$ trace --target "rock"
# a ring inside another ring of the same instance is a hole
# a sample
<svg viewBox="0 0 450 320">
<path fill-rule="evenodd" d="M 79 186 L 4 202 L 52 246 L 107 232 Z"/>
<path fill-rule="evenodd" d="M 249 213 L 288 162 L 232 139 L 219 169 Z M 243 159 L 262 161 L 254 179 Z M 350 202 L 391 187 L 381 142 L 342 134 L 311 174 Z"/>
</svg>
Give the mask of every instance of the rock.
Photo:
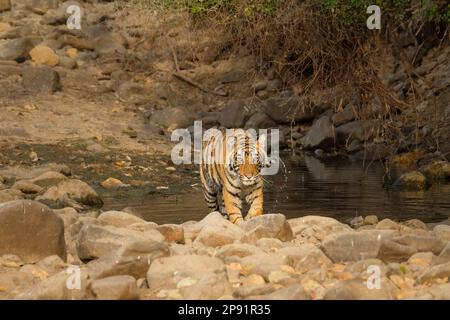
<svg viewBox="0 0 450 320">
<path fill-rule="evenodd" d="M 408 260 L 408 264 L 413 265 L 425 267 L 429 267 L 433 261 L 437 257 L 431 252 L 418 252 L 411 256 Z"/>
<path fill-rule="evenodd" d="M 301 285 L 297 284 L 293 284 L 283 288 L 275 291 L 269 294 L 263 296 L 264 301 L 265 300 L 309 300 L 309 298 L 307 294 Z"/>
<path fill-rule="evenodd" d="M 7 32 L 11 30 L 12 28 L 12 27 L 9 23 L 1 22 L 0 23 L 0 33 Z"/>
<path fill-rule="evenodd" d="M 380 276 L 385 276 L 387 272 L 387 268 L 386 264 L 382 261 L 378 259 L 370 258 L 372 259 L 367 259 L 361 260 L 351 264 L 347 265 L 344 270 L 353 274 L 356 276 L 362 276 L 366 277 L 370 274 L 372 274 L 370 268 L 370 267 L 375 266 L 379 267 L 380 272 Z"/>
<path fill-rule="evenodd" d="M 103 32 L 98 36 L 92 39 L 92 43 L 93 41 L 94 50 L 98 53 L 100 57 L 104 58 L 113 56 L 117 54 L 125 54 L 126 50 L 125 46 L 127 45 L 126 41 L 124 37 L 118 33 Z"/>
<path fill-rule="evenodd" d="M 42 0 L 38 1 L 32 0 L 24 0 L 26 8 L 30 10 L 35 13 L 42 15 L 46 13 L 49 10 L 53 9 L 57 9 L 60 4 L 60 0 Z"/>
<path fill-rule="evenodd" d="M 433 229 L 433 233 L 435 236 L 443 241 L 450 241 L 450 226 L 448 225 L 438 224 L 440 225 L 436 225 Z"/>
<path fill-rule="evenodd" d="M 43 191 L 43 188 L 29 181 L 23 180 L 19 180 L 21 181 L 17 181 L 12 187 L 12 189 L 16 189 L 26 194 L 35 194 L 40 192 Z"/>
<path fill-rule="evenodd" d="M 232 71 L 223 75 L 219 78 L 219 82 L 223 84 L 225 84 L 235 82 L 239 82 L 244 75 L 243 72 L 239 71 Z"/>
<path fill-rule="evenodd" d="M 417 171 L 413 171 L 402 174 L 394 183 L 393 186 L 402 190 L 411 191 L 415 191 L 426 190 L 429 186 L 429 185 L 426 178 L 421 172 Z"/>
<path fill-rule="evenodd" d="M 117 89 L 116 93 L 121 101 L 132 103 L 136 105 L 141 105 L 146 103 L 150 101 L 151 99 L 150 89 L 140 84 L 132 82 L 122 82 Z M 158 110 L 155 112 L 162 112 L 165 110 Z"/>
<path fill-rule="evenodd" d="M 376 225 L 378 222 L 378 217 L 375 215 L 369 215 L 365 217 L 364 218 L 364 224 L 367 225 Z"/>
<path fill-rule="evenodd" d="M 377 288 L 369 289 L 366 281 L 359 279 L 353 279 L 341 281 L 337 282 L 334 286 L 327 290 L 324 297 L 324 300 L 390 300 L 394 299 L 395 295 L 395 285 L 387 278 L 383 277 L 380 281 L 380 287 L 378 290 Z"/>
<path fill-rule="evenodd" d="M 383 230 L 399 230 L 400 228 L 400 226 L 395 222 L 390 219 L 386 218 L 377 223 L 376 228 L 376 229 Z"/>
<path fill-rule="evenodd" d="M 0 44 L 0 60 L 14 60 L 18 62 L 22 62 L 30 58 L 29 52 L 34 46 L 32 40 L 29 38 L 22 38 L 18 39 L 10 40 Z"/>
<path fill-rule="evenodd" d="M 284 244 L 281 240 L 274 238 L 262 238 L 258 240 L 257 240 L 255 244 L 255 245 L 263 250 L 263 251 L 268 252 L 273 252 L 280 248 L 281 248 L 285 245 Z"/>
<path fill-rule="evenodd" d="M 287 285 L 292 284 L 295 280 L 292 273 L 290 273 L 283 271 L 276 270 L 271 272 L 268 277 L 269 283 L 277 284 L 282 285 Z"/>
<path fill-rule="evenodd" d="M 191 245 L 185 245 L 173 243 L 170 243 L 169 245 L 170 247 L 170 251 L 172 256 L 178 255 L 182 255 L 195 254 L 195 250 L 193 249 Z"/>
<path fill-rule="evenodd" d="M 265 281 L 263 277 L 257 274 L 251 274 L 242 279 L 241 283 L 243 286 L 247 286 L 260 285 L 265 284 Z"/>
<path fill-rule="evenodd" d="M 101 181 L 101 186 L 106 189 L 116 189 L 124 186 L 124 183 L 118 179 L 110 177 L 108 178 L 102 182 Z"/>
<path fill-rule="evenodd" d="M 411 219 L 402 223 L 402 225 L 403 225 L 410 228 L 415 229 L 427 231 L 429 231 L 429 229 L 425 223 L 417 219 Z"/>
<path fill-rule="evenodd" d="M 77 241 L 77 252 L 80 259 L 85 260 L 98 258 L 113 251 L 118 250 L 123 244 L 142 241 L 152 241 L 160 243 L 164 242 L 164 238 L 157 230 L 148 230 L 143 232 L 109 226 L 105 226 L 90 224 L 86 224 L 80 230 Z"/>
<path fill-rule="evenodd" d="M 425 176 L 431 180 L 449 180 L 450 178 L 450 163 L 446 161 L 436 160 L 438 161 L 433 161 L 424 166 L 420 168 L 420 170 Z"/>
<path fill-rule="evenodd" d="M 276 78 L 268 81 L 267 84 L 266 90 L 271 91 L 277 91 L 281 88 L 283 84 L 281 80 Z"/>
<path fill-rule="evenodd" d="M 266 89 L 267 85 L 267 81 L 258 81 L 260 82 L 256 82 L 253 86 L 254 91 L 256 92 Z"/>
<path fill-rule="evenodd" d="M 252 112 L 250 110 L 245 104 L 245 102 L 241 100 L 230 100 L 220 112 L 219 117 L 219 122 L 223 127 L 228 128 L 242 128 L 246 122 L 250 117 Z"/>
<path fill-rule="evenodd" d="M 270 98 L 264 101 L 263 109 L 265 113 L 277 123 L 284 124 L 289 124 L 294 121 L 298 123 L 308 121 L 314 118 L 315 113 L 310 105 L 306 99 L 300 98 L 296 96 L 283 98 L 279 97 Z"/>
<path fill-rule="evenodd" d="M 92 293 L 96 299 L 103 300 L 134 300 L 139 298 L 138 289 L 137 290 L 136 280 L 132 277 L 128 275 L 123 275 L 119 276 L 115 276 L 97 280 L 95 280 L 90 283 L 89 289 Z"/>
<path fill-rule="evenodd" d="M 411 256 L 417 252 L 416 248 L 407 245 L 403 245 L 399 243 L 389 240 L 385 240 L 381 242 L 381 245 L 377 257 L 382 260 L 386 262 L 400 262 L 408 260 Z"/>
<path fill-rule="evenodd" d="M 176 129 L 181 128 L 186 128 L 192 125 L 194 121 L 196 116 L 194 112 L 190 112 L 184 107 L 171 107 L 161 110 L 157 110 L 151 115 L 150 119 L 150 123 L 171 132 Z"/>
<path fill-rule="evenodd" d="M 181 255 L 156 259 L 151 265 L 147 273 L 147 282 L 151 290 L 157 291 L 164 288 L 165 289 L 175 288 L 177 282 L 183 278 L 190 277 L 196 279 L 200 279 L 205 276 L 215 274 L 225 273 L 225 266 L 222 261 L 217 258 L 197 255 Z"/>
<path fill-rule="evenodd" d="M 216 256 L 222 259 L 224 259 L 228 257 L 240 257 L 240 258 L 252 255 L 258 254 L 262 254 L 265 252 L 253 245 L 247 244 L 234 243 L 232 244 L 228 244 L 223 246 L 219 248 L 216 254 Z"/>
<path fill-rule="evenodd" d="M 348 223 L 352 228 L 356 229 L 362 227 L 364 224 L 364 218 L 361 216 L 357 216 L 352 218 L 348 221 Z"/>
<path fill-rule="evenodd" d="M 210 213 L 206 216 L 199 222 L 192 221 L 188 221 L 182 224 L 185 236 L 185 240 L 194 241 L 195 239 L 201 231 L 203 227 L 208 226 L 224 226 L 222 227 L 230 226 L 231 223 L 223 217 L 221 213 L 216 211 Z M 238 227 L 235 224 L 234 227 Z"/>
<path fill-rule="evenodd" d="M 91 279 L 96 279 L 113 276 L 122 275 L 130 275 L 137 279 L 144 278 L 152 262 L 156 259 L 163 257 L 169 256 L 170 252 L 167 244 L 149 239 L 132 242 L 125 242 L 117 251 L 113 251 L 101 256 L 100 258 L 89 262 L 87 265 L 89 273 Z"/>
<path fill-rule="evenodd" d="M 317 268 L 324 266 L 330 266 L 332 263 L 328 257 L 318 248 L 314 245 L 310 244 L 302 244 L 304 245 L 288 246 L 275 251 L 277 255 L 284 255 L 288 257 L 295 270 L 307 270 Z"/>
<path fill-rule="evenodd" d="M 336 129 L 336 137 L 339 142 L 345 144 L 352 141 L 356 139 L 360 141 L 360 142 L 367 141 L 373 137 L 376 131 L 375 123 L 371 120 L 357 120 L 338 126 Z"/>
<path fill-rule="evenodd" d="M 269 281 L 268 276 L 273 271 L 282 271 L 283 266 L 287 266 L 294 267 L 294 259 L 285 254 L 281 254 L 275 253 L 268 254 L 264 253 L 265 254 L 259 254 L 247 256 L 241 259 L 240 263 L 243 269 L 249 274 L 253 273 L 262 276 L 267 281 Z"/>
<path fill-rule="evenodd" d="M 94 153 L 101 154 L 108 153 L 109 151 L 109 149 L 105 147 L 100 144 L 96 143 L 93 143 L 86 147 L 86 150 Z"/>
<path fill-rule="evenodd" d="M 427 293 L 431 294 L 432 298 L 433 298 L 437 300 L 450 300 L 450 283 L 444 283 L 446 284 L 441 284 L 435 285 L 427 289 Z"/>
<path fill-rule="evenodd" d="M 41 196 L 37 197 L 36 200 L 45 202 L 56 203 L 61 205 L 68 204 L 72 201 L 75 201 L 79 203 L 84 205 L 96 207 L 100 207 L 103 205 L 103 201 L 99 196 L 94 189 L 93 189 L 86 183 L 80 180 L 74 179 L 70 179 L 59 182 L 57 185 L 50 188 Z"/>
<path fill-rule="evenodd" d="M 64 180 L 68 179 L 65 175 L 59 172 L 53 171 L 48 171 L 43 173 L 37 177 L 30 180 L 33 184 L 43 187 L 47 187 L 55 185 Z"/>
<path fill-rule="evenodd" d="M 161 225 L 158 225 L 158 226 L 154 228 L 159 231 L 165 238 L 167 242 L 184 244 L 183 243 L 185 242 L 184 237 L 184 230 L 182 226 L 174 224 L 165 224 Z"/>
<path fill-rule="evenodd" d="M 145 223 L 145 220 L 142 219 L 134 215 L 125 212 L 119 211 L 107 211 L 102 213 L 98 216 L 98 220 L 104 222 L 104 223 L 115 227 L 122 228 L 126 228 L 133 224 L 138 223 Z"/>
<path fill-rule="evenodd" d="M 66 269 L 67 265 L 60 257 L 56 255 L 52 255 L 43 259 L 36 263 L 37 267 L 52 275 L 56 273 L 60 272 Z"/>
<path fill-rule="evenodd" d="M 65 12 L 68 6 L 60 6 L 57 10 L 53 9 L 50 9 L 45 12 L 41 19 L 41 24 L 51 25 L 55 25 L 55 26 L 63 24 L 65 24 L 68 19 L 70 15 Z"/>
<path fill-rule="evenodd" d="M 33 66 L 25 66 L 22 71 L 23 85 L 25 89 L 31 92 L 38 93 L 44 93 L 51 94 L 61 89 L 61 86 L 59 74 L 54 70 L 47 66 L 31 67 Z"/>
<path fill-rule="evenodd" d="M 63 56 L 59 56 L 59 65 L 64 68 L 69 69 L 71 70 L 76 68 L 78 65 L 75 59 L 69 57 Z"/>
<path fill-rule="evenodd" d="M 259 99 L 264 100 L 268 99 L 271 95 L 268 91 L 265 90 L 261 90 L 257 92 L 256 95 Z"/>
<path fill-rule="evenodd" d="M 269 294 L 275 291 L 277 288 L 275 285 L 271 284 L 258 284 L 260 285 L 255 285 L 243 286 L 238 288 L 233 292 L 233 296 L 236 298 L 241 299 L 249 297 L 265 295 Z"/>
<path fill-rule="evenodd" d="M 203 299 L 211 300 L 215 300 L 220 299 L 225 296 L 231 295 L 232 291 L 231 284 L 227 280 L 226 275 L 221 273 L 222 274 L 208 274 L 202 277 L 197 281 L 191 285 L 182 287 L 180 290 L 184 298 L 188 300 L 205 300 Z M 179 285 L 184 279 L 177 283 Z"/>
<path fill-rule="evenodd" d="M 441 279 L 450 277 L 450 262 L 433 266 L 427 270 L 419 278 L 420 283 L 427 283 L 437 279 Z"/>
<path fill-rule="evenodd" d="M 59 64 L 59 57 L 54 51 L 54 50 L 44 45 L 39 45 L 35 47 L 29 52 L 29 53 L 33 62 L 37 64 L 44 65 L 55 66 Z"/>
<path fill-rule="evenodd" d="M 355 106 L 350 104 L 349 104 L 340 112 L 333 115 L 331 119 L 334 126 L 338 126 L 344 124 L 353 120 L 357 117 L 357 110 Z"/>
<path fill-rule="evenodd" d="M 93 42 L 89 40 L 84 38 L 80 38 L 72 35 L 67 34 L 62 36 L 62 40 L 65 45 L 73 47 L 74 48 L 69 48 L 67 51 L 67 55 L 72 58 L 78 57 L 78 53 L 72 49 L 85 50 L 93 50 L 94 48 Z"/>
<path fill-rule="evenodd" d="M 200 243 L 206 246 L 211 247 L 217 247 L 232 243 L 240 240 L 244 236 L 244 232 L 241 228 L 234 224 L 229 221 L 222 218 L 224 220 L 218 225 L 209 224 L 203 227 L 197 237 L 194 243 Z"/>
<path fill-rule="evenodd" d="M 11 10 L 11 1 L 9 0 L 0 0 L 0 12 Z"/>
<path fill-rule="evenodd" d="M 245 222 L 242 227 L 246 230 L 246 241 L 251 242 L 255 242 L 259 239 L 264 238 L 276 238 L 282 241 L 289 241 L 294 238 L 292 229 L 287 221 L 285 216 L 281 214 L 266 214 L 251 219 Z"/>
<path fill-rule="evenodd" d="M 0 275 L 0 286 L 2 289 L 1 295 L 2 299 L 15 299 L 19 292 L 21 292 L 29 287 L 29 284 L 34 280 L 32 275 L 28 273 L 23 272 L 16 270 L 11 270 L 11 269 L 7 271 L 3 269 Z"/>
<path fill-rule="evenodd" d="M 24 197 L 23 193 L 19 190 L 11 189 L 7 189 L 3 190 L 0 190 L 0 204 L 6 202 L 16 200 L 23 199 Z"/>
<path fill-rule="evenodd" d="M 257 112 L 251 116 L 245 124 L 245 129 L 264 129 L 276 127 L 276 123 L 269 117 L 264 113 L 258 112 Z"/>
<path fill-rule="evenodd" d="M 15 76 L 20 76 L 22 72 L 20 67 L 17 65 L 4 65 L 0 64 L 0 75 L 4 76 L 6 79 L 6 77 Z M 27 131 L 23 131 L 24 134 Z"/>
<path fill-rule="evenodd" d="M 21 267 L 24 263 L 20 257 L 16 255 L 10 254 L 6 254 L 1 256 L 0 257 L 0 267 L 17 268 Z"/>
<path fill-rule="evenodd" d="M 22 200 L 16 200 L 0 204 L 0 254 L 13 254 L 18 255 L 24 262 L 35 262 L 50 255 L 59 255 L 64 261 L 66 258 L 66 247 L 64 239 L 64 225 L 62 219 L 46 206 L 36 201 Z"/>
<path fill-rule="evenodd" d="M 327 256 L 334 262 L 349 261 L 355 261 L 377 257 L 382 240 L 392 238 L 396 231 L 386 230 L 381 231 L 373 230 L 361 230 L 363 231 L 347 232 L 346 231 L 332 234 L 326 237 L 322 243 L 322 249 Z"/>
<path fill-rule="evenodd" d="M 445 248 L 446 242 L 443 241 L 433 236 L 425 236 L 419 235 L 410 234 L 399 237 L 393 238 L 392 240 L 398 243 L 405 245 L 414 247 L 417 251 L 422 252 L 432 252 L 437 255 Z"/>
<path fill-rule="evenodd" d="M 330 120 L 327 116 L 323 116 L 316 121 L 314 123 L 306 135 L 302 140 L 304 147 L 308 149 L 312 149 L 322 147 L 331 147 L 334 143 L 334 132 L 333 125 Z"/>
<path fill-rule="evenodd" d="M 66 270 L 56 274 L 42 281 L 32 288 L 18 295 L 16 299 L 23 300 L 21 299 L 30 300 L 78 300 L 86 298 L 86 289 L 88 281 L 87 273 L 82 269 L 72 269 L 76 271 L 70 273 Z M 77 274 L 79 274 L 79 283 L 77 279 Z"/>
<path fill-rule="evenodd" d="M 335 219 L 327 217 L 315 216 L 305 216 L 288 220 L 296 237 L 311 239 L 313 243 L 318 243 L 324 240 L 326 236 L 335 233 L 343 231 L 352 231 L 352 229 L 347 225 L 340 222 Z"/>
</svg>

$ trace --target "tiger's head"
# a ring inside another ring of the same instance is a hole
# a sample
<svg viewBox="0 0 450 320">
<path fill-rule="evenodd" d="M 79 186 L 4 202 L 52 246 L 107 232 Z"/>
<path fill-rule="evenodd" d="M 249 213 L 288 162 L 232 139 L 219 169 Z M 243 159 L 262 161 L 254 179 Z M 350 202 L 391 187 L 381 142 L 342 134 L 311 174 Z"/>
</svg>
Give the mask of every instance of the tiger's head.
<svg viewBox="0 0 450 320">
<path fill-rule="evenodd" d="M 261 135 L 256 142 L 251 136 L 246 135 L 245 140 L 239 141 L 233 153 L 229 163 L 229 169 L 233 175 L 238 177 L 241 182 L 244 186 L 250 186 L 256 184 L 262 179 L 261 174 L 261 168 L 270 166 L 270 162 L 268 162 L 267 155 L 265 151 L 266 135 Z"/>
</svg>

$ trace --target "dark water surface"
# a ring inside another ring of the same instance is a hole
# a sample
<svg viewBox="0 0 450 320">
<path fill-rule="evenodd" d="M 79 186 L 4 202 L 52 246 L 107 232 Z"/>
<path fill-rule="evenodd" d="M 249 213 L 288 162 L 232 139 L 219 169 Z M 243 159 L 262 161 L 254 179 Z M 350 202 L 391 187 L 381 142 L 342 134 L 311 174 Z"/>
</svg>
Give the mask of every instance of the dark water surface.
<svg viewBox="0 0 450 320">
<path fill-rule="evenodd" d="M 342 221 L 347 221 L 353 217 L 374 214 L 381 218 L 390 218 L 396 220 L 404 220 L 416 218 L 426 222 L 438 222 L 450 217 L 450 184 L 435 184 L 429 190 L 422 192 L 402 192 L 395 189 L 383 189 L 383 180 L 385 176 L 385 171 L 382 165 L 376 162 L 370 164 L 359 162 L 352 162 L 348 159 L 323 161 L 307 155 L 295 157 L 283 157 L 285 168 L 280 167 L 279 173 L 275 176 L 266 177 L 268 181 L 265 188 L 265 213 L 283 213 L 289 218 L 313 214 L 332 217 Z M 118 199 L 112 196 L 106 197 L 104 210 L 109 210 L 113 209 L 120 210 L 126 207 L 131 207 L 148 221 L 153 221 L 157 223 L 179 223 L 190 220 L 199 220 L 208 213 L 198 182 L 181 190 L 168 195 L 154 194 L 138 194 Z"/>
</svg>

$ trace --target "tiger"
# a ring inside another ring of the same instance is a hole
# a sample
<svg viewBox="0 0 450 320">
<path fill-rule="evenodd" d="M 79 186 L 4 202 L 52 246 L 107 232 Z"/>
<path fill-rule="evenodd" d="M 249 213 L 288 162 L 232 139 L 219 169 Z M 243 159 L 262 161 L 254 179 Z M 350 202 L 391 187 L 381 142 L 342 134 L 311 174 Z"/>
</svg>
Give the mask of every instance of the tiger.
<svg viewBox="0 0 450 320">
<path fill-rule="evenodd" d="M 209 129 L 206 133 L 213 130 L 209 135 L 205 134 L 202 144 L 202 152 L 199 170 L 204 197 L 207 205 L 211 211 L 220 211 L 230 221 L 235 224 L 243 222 L 242 210 L 243 200 L 249 205 L 249 210 L 245 218 L 247 220 L 263 214 L 263 184 L 264 180 L 261 175 L 261 169 L 270 165 L 265 151 L 266 135 L 262 135 L 256 140 L 252 134 L 242 129 L 222 129 Z M 219 195 L 221 199 L 221 206 L 219 206 Z"/>
</svg>

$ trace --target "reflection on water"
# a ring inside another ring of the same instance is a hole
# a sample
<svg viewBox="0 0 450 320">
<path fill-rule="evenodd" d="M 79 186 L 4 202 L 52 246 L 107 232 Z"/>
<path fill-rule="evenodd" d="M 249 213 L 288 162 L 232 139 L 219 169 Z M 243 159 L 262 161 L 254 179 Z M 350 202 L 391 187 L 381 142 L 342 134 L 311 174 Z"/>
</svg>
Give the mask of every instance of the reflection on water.
<svg viewBox="0 0 450 320">
<path fill-rule="evenodd" d="M 450 185 L 436 185 L 424 192 L 401 192 L 391 189 L 387 190 L 382 187 L 385 172 L 380 163 L 373 163 L 364 167 L 361 162 L 351 162 L 347 160 L 334 160 L 324 161 L 306 155 L 302 156 L 284 158 L 285 170 L 281 169 L 277 176 L 266 177 L 268 181 L 265 190 L 265 212 L 270 213 L 282 213 L 290 218 L 313 214 L 333 217 L 344 222 L 355 216 L 375 214 L 380 218 L 386 217 L 397 220 L 416 218 L 426 222 L 438 222 L 450 216 Z M 106 198 L 104 209 L 122 209 L 127 206 L 131 207 L 138 212 L 147 220 L 159 223 L 179 223 L 189 220 L 198 220 L 205 216 L 208 212 L 199 188 L 191 188 L 180 194 L 163 196 L 159 195 L 149 195 L 120 199 Z"/>
</svg>

